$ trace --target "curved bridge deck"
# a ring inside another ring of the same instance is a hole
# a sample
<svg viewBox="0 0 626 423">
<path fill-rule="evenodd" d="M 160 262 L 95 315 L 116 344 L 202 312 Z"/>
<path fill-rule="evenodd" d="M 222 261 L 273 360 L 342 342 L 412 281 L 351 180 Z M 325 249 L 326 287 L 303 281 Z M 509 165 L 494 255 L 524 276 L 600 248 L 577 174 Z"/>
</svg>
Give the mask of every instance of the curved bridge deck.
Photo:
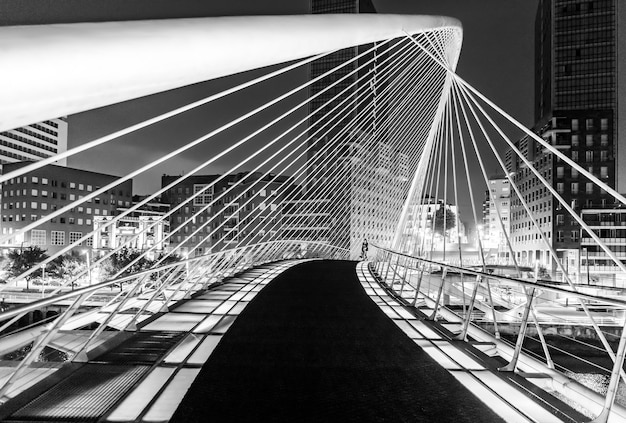
<svg viewBox="0 0 626 423">
<path fill-rule="evenodd" d="M 369 297 L 360 284 L 353 262 L 309 262 L 290 269 L 272 281 L 244 311 L 207 361 L 175 415 L 173 421 L 186 422 L 201 416 L 211 416 L 221 421 L 427 421 L 484 422 L 501 420 L 399 329 Z"/>
<path fill-rule="evenodd" d="M 328 261 L 311 261 L 296 265 L 281 264 L 247 272 L 219 287 L 182 302 L 175 308 L 154 318 L 116 347 L 81 364 L 71 364 L 37 390 L 37 386 L 8 404 L 1 416 L 4 421 L 210 421 L 266 421 L 285 422 L 318 421 L 402 421 L 421 422 L 580 421 L 584 418 L 557 401 L 539 397 L 521 378 L 497 376 L 489 365 L 480 361 L 493 359 L 451 344 L 444 336 L 445 327 L 430 324 L 391 297 L 375 281 L 363 263 Z"/>
</svg>

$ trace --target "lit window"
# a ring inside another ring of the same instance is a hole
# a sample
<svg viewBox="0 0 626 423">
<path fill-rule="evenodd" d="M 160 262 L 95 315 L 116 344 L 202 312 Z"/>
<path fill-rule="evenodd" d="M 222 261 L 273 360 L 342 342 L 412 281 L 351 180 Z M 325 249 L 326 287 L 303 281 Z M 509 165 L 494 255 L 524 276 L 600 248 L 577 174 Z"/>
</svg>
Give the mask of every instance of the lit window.
<svg viewBox="0 0 626 423">
<path fill-rule="evenodd" d="M 51 231 L 51 245 L 64 245 L 65 243 L 65 232 L 63 231 Z"/>
<path fill-rule="evenodd" d="M 600 129 L 604 131 L 608 130 L 608 118 L 602 118 L 601 121 Z"/>
<path fill-rule="evenodd" d="M 82 232 L 70 232 L 69 235 L 69 243 L 72 244 L 75 242 L 77 242 L 82 236 Z M 82 245 L 82 241 L 81 243 L 76 244 L 78 245 Z"/>
<path fill-rule="evenodd" d="M 46 235 L 47 231 L 45 230 L 40 230 L 35 229 L 31 230 L 31 244 L 36 245 L 45 245 L 46 243 Z"/>
<path fill-rule="evenodd" d="M 608 178 L 608 167 L 606 166 L 602 166 L 600 169 L 600 174 L 601 178 Z"/>
</svg>

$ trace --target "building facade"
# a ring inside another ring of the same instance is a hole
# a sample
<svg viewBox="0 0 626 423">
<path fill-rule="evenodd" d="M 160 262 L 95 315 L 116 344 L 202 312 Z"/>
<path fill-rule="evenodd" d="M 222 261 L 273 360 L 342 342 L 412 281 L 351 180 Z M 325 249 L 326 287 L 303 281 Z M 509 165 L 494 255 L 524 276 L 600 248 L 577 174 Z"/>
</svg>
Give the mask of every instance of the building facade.
<svg viewBox="0 0 626 423">
<path fill-rule="evenodd" d="M 197 175 L 189 177 L 165 191 L 161 201 L 169 205 L 173 212 L 170 217 L 170 231 L 169 248 L 184 256 L 196 256 L 239 246 L 279 239 L 280 235 L 282 198 L 288 190 L 278 190 L 290 180 L 284 176 L 268 175 L 264 177 L 259 173 L 249 173 L 245 172 L 220 178 L 223 175 Z M 179 176 L 163 175 L 162 180 L 162 187 L 168 186 L 178 180 Z M 191 199 L 194 194 L 199 194 L 195 198 Z"/>
<path fill-rule="evenodd" d="M 505 177 L 491 177 L 489 181 L 488 225 L 486 241 L 484 247 L 492 250 L 500 258 L 507 258 L 509 255 L 509 250 L 507 242 L 507 238 L 510 234 L 510 212 L 511 208 L 510 197 L 511 192 L 509 180 Z"/>
<path fill-rule="evenodd" d="M 611 258 L 586 231 L 581 230 L 581 253 L 579 257 L 579 284 L 592 284 L 616 287 L 626 287 L 626 280 L 624 274 Z M 583 220 L 600 239 L 622 263 L 626 263 L 626 209 L 619 207 L 614 208 L 589 208 L 582 211 L 581 216 Z"/>
<path fill-rule="evenodd" d="M 132 211 L 112 224 L 113 216 L 94 216 L 94 226 L 93 249 L 99 252 L 125 247 L 135 251 L 147 251 L 147 259 L 154 259 L 166 251 L 169 244 L 166 238 L 169 233 L 169 219 L 165 217 L 170 208 L 168 204 L 156 202 L 149 202 Z M 127 211 L 128 207 L 121 207 L 116 211 L 120 214 Z M 138 197 L 134 197 L 133 206 L 142 200 Z"/>
<path fill-rule="evenodd" d="M 49 157 L 66 151 L 68 138 L 68 124 L 66 118 L 56 118 L 3 132 L 0 132 L 0 165 L 22 161 L 34 161 Z M 62 159 L 55 163 L 64 167 L 67 163 L 67 159 Z"/>
<path fill-rule="evenodd" d="M 1 230 L 3 237 L 7 237 L 1 246 L 6 249 L 37 246 L 47 251 L 50 256 L 94 230 L 94 219 L 99 216 L 115 216 L 119 208 L 129 208 L 132 200 L 132 180 L 123 182 L 106 193 L 85 202 L 25 233 L 10 236 L 30 224 L 80 199 L 118 179 L 114 176 L 77 169 L 53 165 L 48 165 L 22 176 L 8 180 L 2 184 L 2 215 Z M 4 165 L 5 171 L 10 172 L 33 162 L 18 162 Z M 79 244 L 74 248 L 92 247 L 92 237 Z"/>
<path fill-rule="evenodd" d="M 626 78 L 626 4 L 618 0 L 540 0 L 535 25 L 535 119 L 534 132 L 609 186 L 621 192 L 626 191 L 626 174 L 615 171 L 626 164 Z M 507 162 L 510 171 L 515 172 L 514 180 L 531 209 L 564 267 L 572 273 L 580 258 L 580 226 L 548 189 L 543 187 L 524 163 L 509 152 Z M 577 171 L 548 152 L 532 139 L 526 137 L 516 143 L 529 161 L 548 181 L 550 185 L 579 216 L 586 208 L 613 207 L 614 200 Z M 518 197 L 512 199 L 512 230 L 515 249 L 519 259 L 533 263 L 536 259 L 556 271 L 556 264 L 552 262 L 548 250 Z"/>
</svg>

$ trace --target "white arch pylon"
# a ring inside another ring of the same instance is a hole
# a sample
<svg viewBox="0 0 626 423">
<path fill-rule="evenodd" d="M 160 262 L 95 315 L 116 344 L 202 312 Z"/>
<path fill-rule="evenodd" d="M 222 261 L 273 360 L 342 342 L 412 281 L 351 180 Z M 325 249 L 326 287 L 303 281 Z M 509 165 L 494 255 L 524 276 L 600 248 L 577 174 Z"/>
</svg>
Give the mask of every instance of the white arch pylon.
<svg viewBox="0 0 626 423">
<path fill-rule="evenodd" d="M 406 35 L 439 30 L 453 30 L 457 41 L 448 53 L 450 63 L 456 64 L 462 43 L 462 29 L 459 20 L 442 16 L 369 14 L 357 15 L 344 14 L 332 15 L 318 15 L 222 17 L 137 21 L 0 27 L 0 132 L 44 120 L 76 113 L 236 73 L 341 49 Z"/>
</svg>

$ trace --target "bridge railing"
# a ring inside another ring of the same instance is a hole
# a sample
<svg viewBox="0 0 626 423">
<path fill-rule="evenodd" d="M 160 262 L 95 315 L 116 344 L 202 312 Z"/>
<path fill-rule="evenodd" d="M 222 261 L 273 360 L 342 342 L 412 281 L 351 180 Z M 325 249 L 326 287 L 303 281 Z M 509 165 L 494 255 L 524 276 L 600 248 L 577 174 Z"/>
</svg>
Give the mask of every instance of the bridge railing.
<svg viewBox="0 0 626 423">
<path fill-rule="evenodd" d="M 312 258 L 347 259 L 350 251 L 328 244 L 309 241 L 289 240 L 278 240 L 221 251 L 175 262 L 51 296 L 8 309 L 0 313 L 0 353 L 4 358 L 11 357 L 19 363 L 0 376 L 0 397 L 3 402 L 19 393 L 21 386 L 16 386 L 19 379 L 40 367 L 34 362 L 49 361 L 50 349 L 46 349 L 60 333 L 85 328 L 92 330 L 80 334 L 66 351 L 64 361 L 86 361 L 91 348 L 109 338 L 102 333 L 107 329 L 122 331 L 133 331 L 137 329 L 137 324 L 159 312 L 164 312 L 178 301 L 190 298 L 193 293 L 207 289 L 229 277 L 256 266 L 276 261 Z M 14 329 L 23 317 L 32 312 L 48 309 L 57 306 L 64 310 L 53 318 L 43 320 L 36 324 Z M 94 308 L 89 302 L 90 298 L 105 293 L 111 295 L 112 291 L 117 291 L 106 305 Z"/>
<path fill-rule="evenodd" d="M 623 367 L 626 350 L 626 332 L 624 328 L 626 313 L 626 302 L 621 298 L 599 295 L 587 287 L 581 289 L 565 287 L 540 278 L 539 268 L 531 272 L 519 270 L 515 276 L 493 274 L 486 266 L 480 269 L 459 266 L 401 253 L 385 248 L 374 246 L 375 256 L 370 266 L 382 282 L 408 305 L 418 308 L 431 320 L 440 320 L 457 325 L 455 339 L 481 341 L 494 340 L 499 354 L 510 362 L 499 371 L 511 372 L 522 371 L 528 373 L 542 368 L 559 381 L 551 389 L 581 404 L 595 421 L 606 422 L 611 412 L 625 418 L 625 396 Z M 570 378 L 584 383 L 585 375 L 596 375 L 601 383 L 573 388 Z"/>
</svg>

